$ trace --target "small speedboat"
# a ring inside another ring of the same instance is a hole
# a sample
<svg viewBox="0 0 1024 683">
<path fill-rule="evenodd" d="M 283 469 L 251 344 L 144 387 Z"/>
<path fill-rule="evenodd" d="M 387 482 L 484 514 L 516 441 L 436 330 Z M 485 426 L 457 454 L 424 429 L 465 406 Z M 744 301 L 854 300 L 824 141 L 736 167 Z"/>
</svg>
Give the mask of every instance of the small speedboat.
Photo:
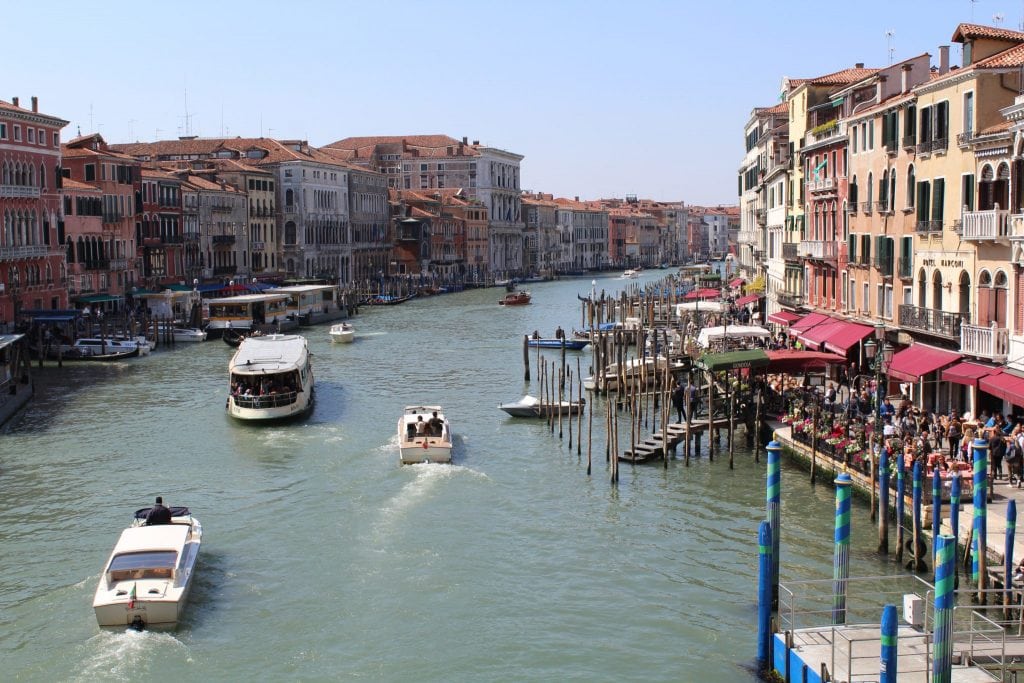
<svg viewBox="0 0 1024 683">
<path fill-rule="evenodd" d="M 175 627 L 180 619 L 190 591 L 202 535 L 202 526 L 186 507 L 172 507 L 170 524 L 145 525 L 150 508 L 138 509 L 129 527 L 123 531 L 103 570 L 94 598 L 93 606 L 99 626 L 122 627 Z"/>
<path fill-rule="evenodd" d="M 176 327 L 171 329 L 171 333 L 174 343 L 182 343 L 201 342 L 207 340 L 207 332 L 201 329 L 193 328 Z"/>
<path fill-rule="evenodd" d="M 567 338 L 530 338 L 528 341 L 528 346 L 533 347 L 556 349 L 560 349 L 563 345 L 568 350 L 581 350 L 591 343 L 589 339 Z"/>
<path fill-rule="evenodd" d="M 531 293 L 524 291 L 517 291 L 506 294 L 498 303 L 505 306 L 524 305 L 529 304 L 531 300 Z"/>
<path fill-rule="evenodd" d="M 347 322 L 343 322 L 331 326 L 329 333 L 332 342 L 341 343 L 351 343 L 354 338 L 354 328 L 352 324 Z"/>
<path fill-rule="evenodd" d="M 639 278 L 640 274 L 639 270 L 630 269 L 626 269 L 620 277 L 620 279 L 635 279 Z"/>
<path fill-rule="evenodd" d="M 500 404 L 498 408 L 514 417 L 545 417 L 549 415 L 576 415 L 585 407 L 585 400 L 575 401 L 543 402 L 539 399 L 530 395 L 526 395 L 518 401 L 512 403 Z"/>
<path fill-rule="evenodd" d="M 398 421 L 398 434 L 401 464 L 429 463 L 452 463 L 452 437 L 450 425 L 440 406 L 406 406 L 402 415 Z"/>
</svg>

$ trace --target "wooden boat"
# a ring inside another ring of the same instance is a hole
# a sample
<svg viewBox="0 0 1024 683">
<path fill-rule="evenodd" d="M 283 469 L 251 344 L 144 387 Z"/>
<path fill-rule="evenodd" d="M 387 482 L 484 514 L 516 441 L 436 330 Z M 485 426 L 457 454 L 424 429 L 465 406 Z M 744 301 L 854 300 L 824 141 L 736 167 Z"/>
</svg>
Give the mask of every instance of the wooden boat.
<svg viewBox="0 0 1024 683">
<path fill-rule="evenodd" d="M 529 304 L 531 300 L 531 296 L 529 292 L 521 291 L 507 293 L 504 298 L 497 302 L 501 305 L 511 306 L 518 305 L 524 305 Z"/>
<path fill-rule="evenodd" d="M 585 407 L 585 399 L 580 401 L 563 401 L 555 403 L 547 402 L 542 402 L 536 397 L 527 395 L 518 401 L 511 403 L 499 404 L 498 408 L 514 417 L 545 417 L 549 415 L 562 415 L 566 416 L 577 415 Z"/>
<path fill-rule="evenodd" d="M 343 322 L 331 326 L 329 333 L 332 342 L 341 343 L 351 343 L 354 338 L 354 328 L 351 323 Z"/>
<path fill-rule="evenodd" d="M 440 406 L 424 406 L 406 406 L 397 426 L 401 464 L 426 463 L 451 463 L 452 439 L 450 425 Z M 440 421 L 440 428 L 431 430 L 430 422 L 435 419 Z M 419 423 L 425 423 L 423 427 L 419 427 Z"/>
<path fill-rule="evenodd" d="M 180 619 L 192 585 L 195 566 L 202 538 L 202 526 L 185 507 L 172 507 L 170 524 L 146 525 L 145 521 L 150 508 L 138 509 L 129 527 L 123 531 L 106 564 L 95 593 L 93 604 L 98 624 L 105 627 L 175 627 Z"/>
<path fill-rule="evenodd" d="M 306 415 L 313 408 L 314 378 L 306 338 L 297 335 L 270 334 L 245 338 L 229 363 L 229 394 L 226 407 L 229 415 L 237 419 L 252 421 L 282 420 Z"/>
<path fill-rule="evenodd" d="M 251 336 L 260 336 L 261 333 L 252 331 L 248 329 L 223 328 L 221 339 L 229 346 L 237 348 L 241 345 L 242 341 Z"/>
<path fill-rule="evenodd" d="M 377 295 L 369 298 L 364 302 L 368 305 L 374 306 L 393 305 L 398 305 L 416 297 L 416 292 L 405 296 Z"/>
<path fill-rule="evenodd" d="M 569 338 L 562 339 L 558 338 L 530 338 L 528 341 L 528 346 L 533 347 L 556 349 L 561 349 L 564 342 L 564 347 L 568 350 L 581 350 L 591 343 L 589 339 Z"/>
</svg>

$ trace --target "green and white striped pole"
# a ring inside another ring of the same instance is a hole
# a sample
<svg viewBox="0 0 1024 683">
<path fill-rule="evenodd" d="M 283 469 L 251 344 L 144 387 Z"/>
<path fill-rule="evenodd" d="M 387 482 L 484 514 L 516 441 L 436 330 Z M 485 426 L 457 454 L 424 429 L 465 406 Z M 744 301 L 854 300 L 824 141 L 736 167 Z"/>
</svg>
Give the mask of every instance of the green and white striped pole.
<svg viewBox="0 0 1024 683">
<path fill-rule="evenodd" d="M 935 588 L 932 683 L 951 683 L 952 653 L 952 628 L 954 600 L 954 569 L 955 561 L 954 552 L 955 544 L 950 535 L 943 535 L 938 538 L 936 557 L 937 563 Z"/>
<path fill-rule="evenodd" d="M 941 532 L 942 490 L 942 485 L 940 472 L 938 467 L 933 468 L 932 487 L 932 560 L 934 568 L 936 546 L 934 541 L 939 538 Z"/>
<path fill-rule="evenodd" d="M 896 561 L 902 564 L 905 541 L 904 523 L 905 515 L 905 490 L 906 486 L 905 475 L 905 459 L 903 453 L 896 453 L 897 467 L 896 500 Z"/>
<path fill-rule="evenodd" d="M 958 471 L 953 474 L 951 488 L 950 521 L 953 538 L 953 554 L 956 559 L 953 570 L 955 583 L 958 575 L 958 562 L 959 554 L 958 550 L 959 528 L 959 518 L 962 488 L 962 481 Z"/>
<path fill-rule="evenodd" d="M 973 485 L 975 557 L 973 568 L 974 579 L 978 592 L 977 598 L 980 603 L 984 600 L 984 591 L 986 586 L 987 524 L 987 496 L 988 482 L 987 477 L 988 443 L 985 439 L 979 438 L 973 441 L 974 464 L 973 475 Z"/>
<path fill-rule="evenodd" d="M 835 481 L 836 487 L 836 501 L 834 543 L 834 575 L 832 621 L 833 625 L 845 624 L 846 618 L 846 608 L 847 586 L 849 575 L 849 556 L 851 505 L 851 494 L 852 478 L 848 473 L 844 472 L 838 475 Z"/>
<path fill-rule="evenodd" d="M 772 607 L 778 606 L 779 588 L 780 542 L 781 482 L 781 473 L 780 468 L 782 446 L 774 440 L 767 445 L 767 478 L 766 482 L 767 510 L 767 520 L 770 524 L 772 568 L 771 576 L 772 588 Z"/>
</svg>

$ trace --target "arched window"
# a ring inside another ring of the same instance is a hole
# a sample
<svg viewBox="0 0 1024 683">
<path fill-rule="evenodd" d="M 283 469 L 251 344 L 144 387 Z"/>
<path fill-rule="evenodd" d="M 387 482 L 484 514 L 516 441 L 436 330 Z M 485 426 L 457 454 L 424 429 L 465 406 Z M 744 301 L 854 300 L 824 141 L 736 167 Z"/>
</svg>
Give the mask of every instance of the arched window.
<svg viewBox="0 0 1024 683">
<path fill-rule="evenodd" d="M 915 181 L 916 183 L 914 165 L 909 165 L 908 170 L 906 189 L 906 197 L 907 195 L 906 206 L 909 208 L 914 208 L 915 204 L 915 196 L 916 192 Z"/>
<path fill-rule="evenodd" d="M 292 189 L 287 189 L 285 195 L 285 201 L 286 205 L 290 207 L 294 204 L 294 193 Z"/>
<path fill-rule="evenodd" d="M 848 212 L 847 203 L 844 199 L 842 210 L 843 224 L 843 240 L 848 242 L 849 234 L 849 216 Z"/>
<path fill-rule="evenodd" d="M 866 196 L 866 202 L 868 210 L 871 210 L 871 205 L 873 201 L 873 175 L 870 171 L 867 179 Z"/>
<path fill-rule="evenodd" d="M 284 243 L 288 245 L 296 245 L 296 224 L 292 221 L 288 221 L 285 225 Z"/>
<path fill-rule="evenodd" d="M 851 206 L 855 209 L 858 202 L 858 192 L 857 177 L 858 176 L 854 175 L 848 189 L 849 199 Z"/>
<path fill-rule="evenodd" d="M 940 270 L 935 270 L 932 277 L 932 310 L 941 311 L 943 307 L 943 294 L 942 296 L 943 285 L 942 276 Z"/>
<path fill-rule="evenodd" d="M 1007 327 L 1007 312 L 1008 278 L 1004 271 L 1000 270 L 996 272 L 992 298 L 992 307 L 991 322 L 995 322 L 996 327 L 1002 329 Z"/>
<path fill-rule="evenodd" d="M 961 315 L 967 317 L 970 313 L 970 276 L 966 271 L 962 271 L 959 278 L 959 293 L 958 310 Z"/>
<path fill-rule="evenodd" d="M 921 268 L 918 275 L 918 304 L 919 308 L 926 308 L 926 291 L 927 283 L 925 270 Z"/>
<path fill-rule="evenodd" d="M 896 178 L 897 174 L 895 169 L 893 169 L 890 174 L 889 181 L 889 188 L 888 203 L 887 207 L 889 212 L 895 211 L 896 203 L 896 194 L 897 180 Z"/>
</svg>

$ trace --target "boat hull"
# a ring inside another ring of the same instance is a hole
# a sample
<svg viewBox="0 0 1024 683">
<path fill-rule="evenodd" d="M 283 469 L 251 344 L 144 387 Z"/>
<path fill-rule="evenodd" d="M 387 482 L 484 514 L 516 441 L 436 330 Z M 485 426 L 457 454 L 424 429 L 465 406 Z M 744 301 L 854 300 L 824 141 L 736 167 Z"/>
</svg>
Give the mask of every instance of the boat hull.
<svg viewBox="0 0 1024 683">
<path fill-rule="evenodd" d="M 354 332 L 348 331 L 350 332 L 334 333 L 330 333 L 331 341 L 335 343 L 352 343 L 354 339 Z"/>
<path fill-rule="evenodd" d="M 270 421 L 287 420 L 306 416 L 313 408 L 313 398 L 310 389 L 309 399 L 305 400 L 306 392 L 297 392 L 298 396 L 292 402 L 281 404 L 274 396 L 258 397 L 241 397 L 229 396 L 227 409 L 230 416 L 239 420 L 254 421 Z"/>
<path fill-rule="evenodd" d="M 564 347 L 568 350 L 583 350 L 586 346 L 590 344 L 590 340 L 572 339 L 528 339 L 528 346 L 533 347 L 556 349 L 561 349 L 564 341 Z"/>
<path fill-rule="evenodd" d="M 129 608 L 127 598 L 117 602 L 93 605 L 98 625 L 102 627 L 130 627 L 139 620 L 147 628 L 175 628 L 180 620 L 191 588 L 191 580 L 176 599 L 155 600 L 137 599 L 134 606 Z"/>
<path fill-rule="evenodd" d="M 422 440 L 417 439 L 417 445 L 411 446 L 404 446 L 400 448 L 400 458 L 402 464 L 434 463 L 439 464 L 448 464 L 452 462 L 451 444 L 432 437 L 423 437 Z M 425 448 L 423 442 L 427 442 Z"/>
</svg>

